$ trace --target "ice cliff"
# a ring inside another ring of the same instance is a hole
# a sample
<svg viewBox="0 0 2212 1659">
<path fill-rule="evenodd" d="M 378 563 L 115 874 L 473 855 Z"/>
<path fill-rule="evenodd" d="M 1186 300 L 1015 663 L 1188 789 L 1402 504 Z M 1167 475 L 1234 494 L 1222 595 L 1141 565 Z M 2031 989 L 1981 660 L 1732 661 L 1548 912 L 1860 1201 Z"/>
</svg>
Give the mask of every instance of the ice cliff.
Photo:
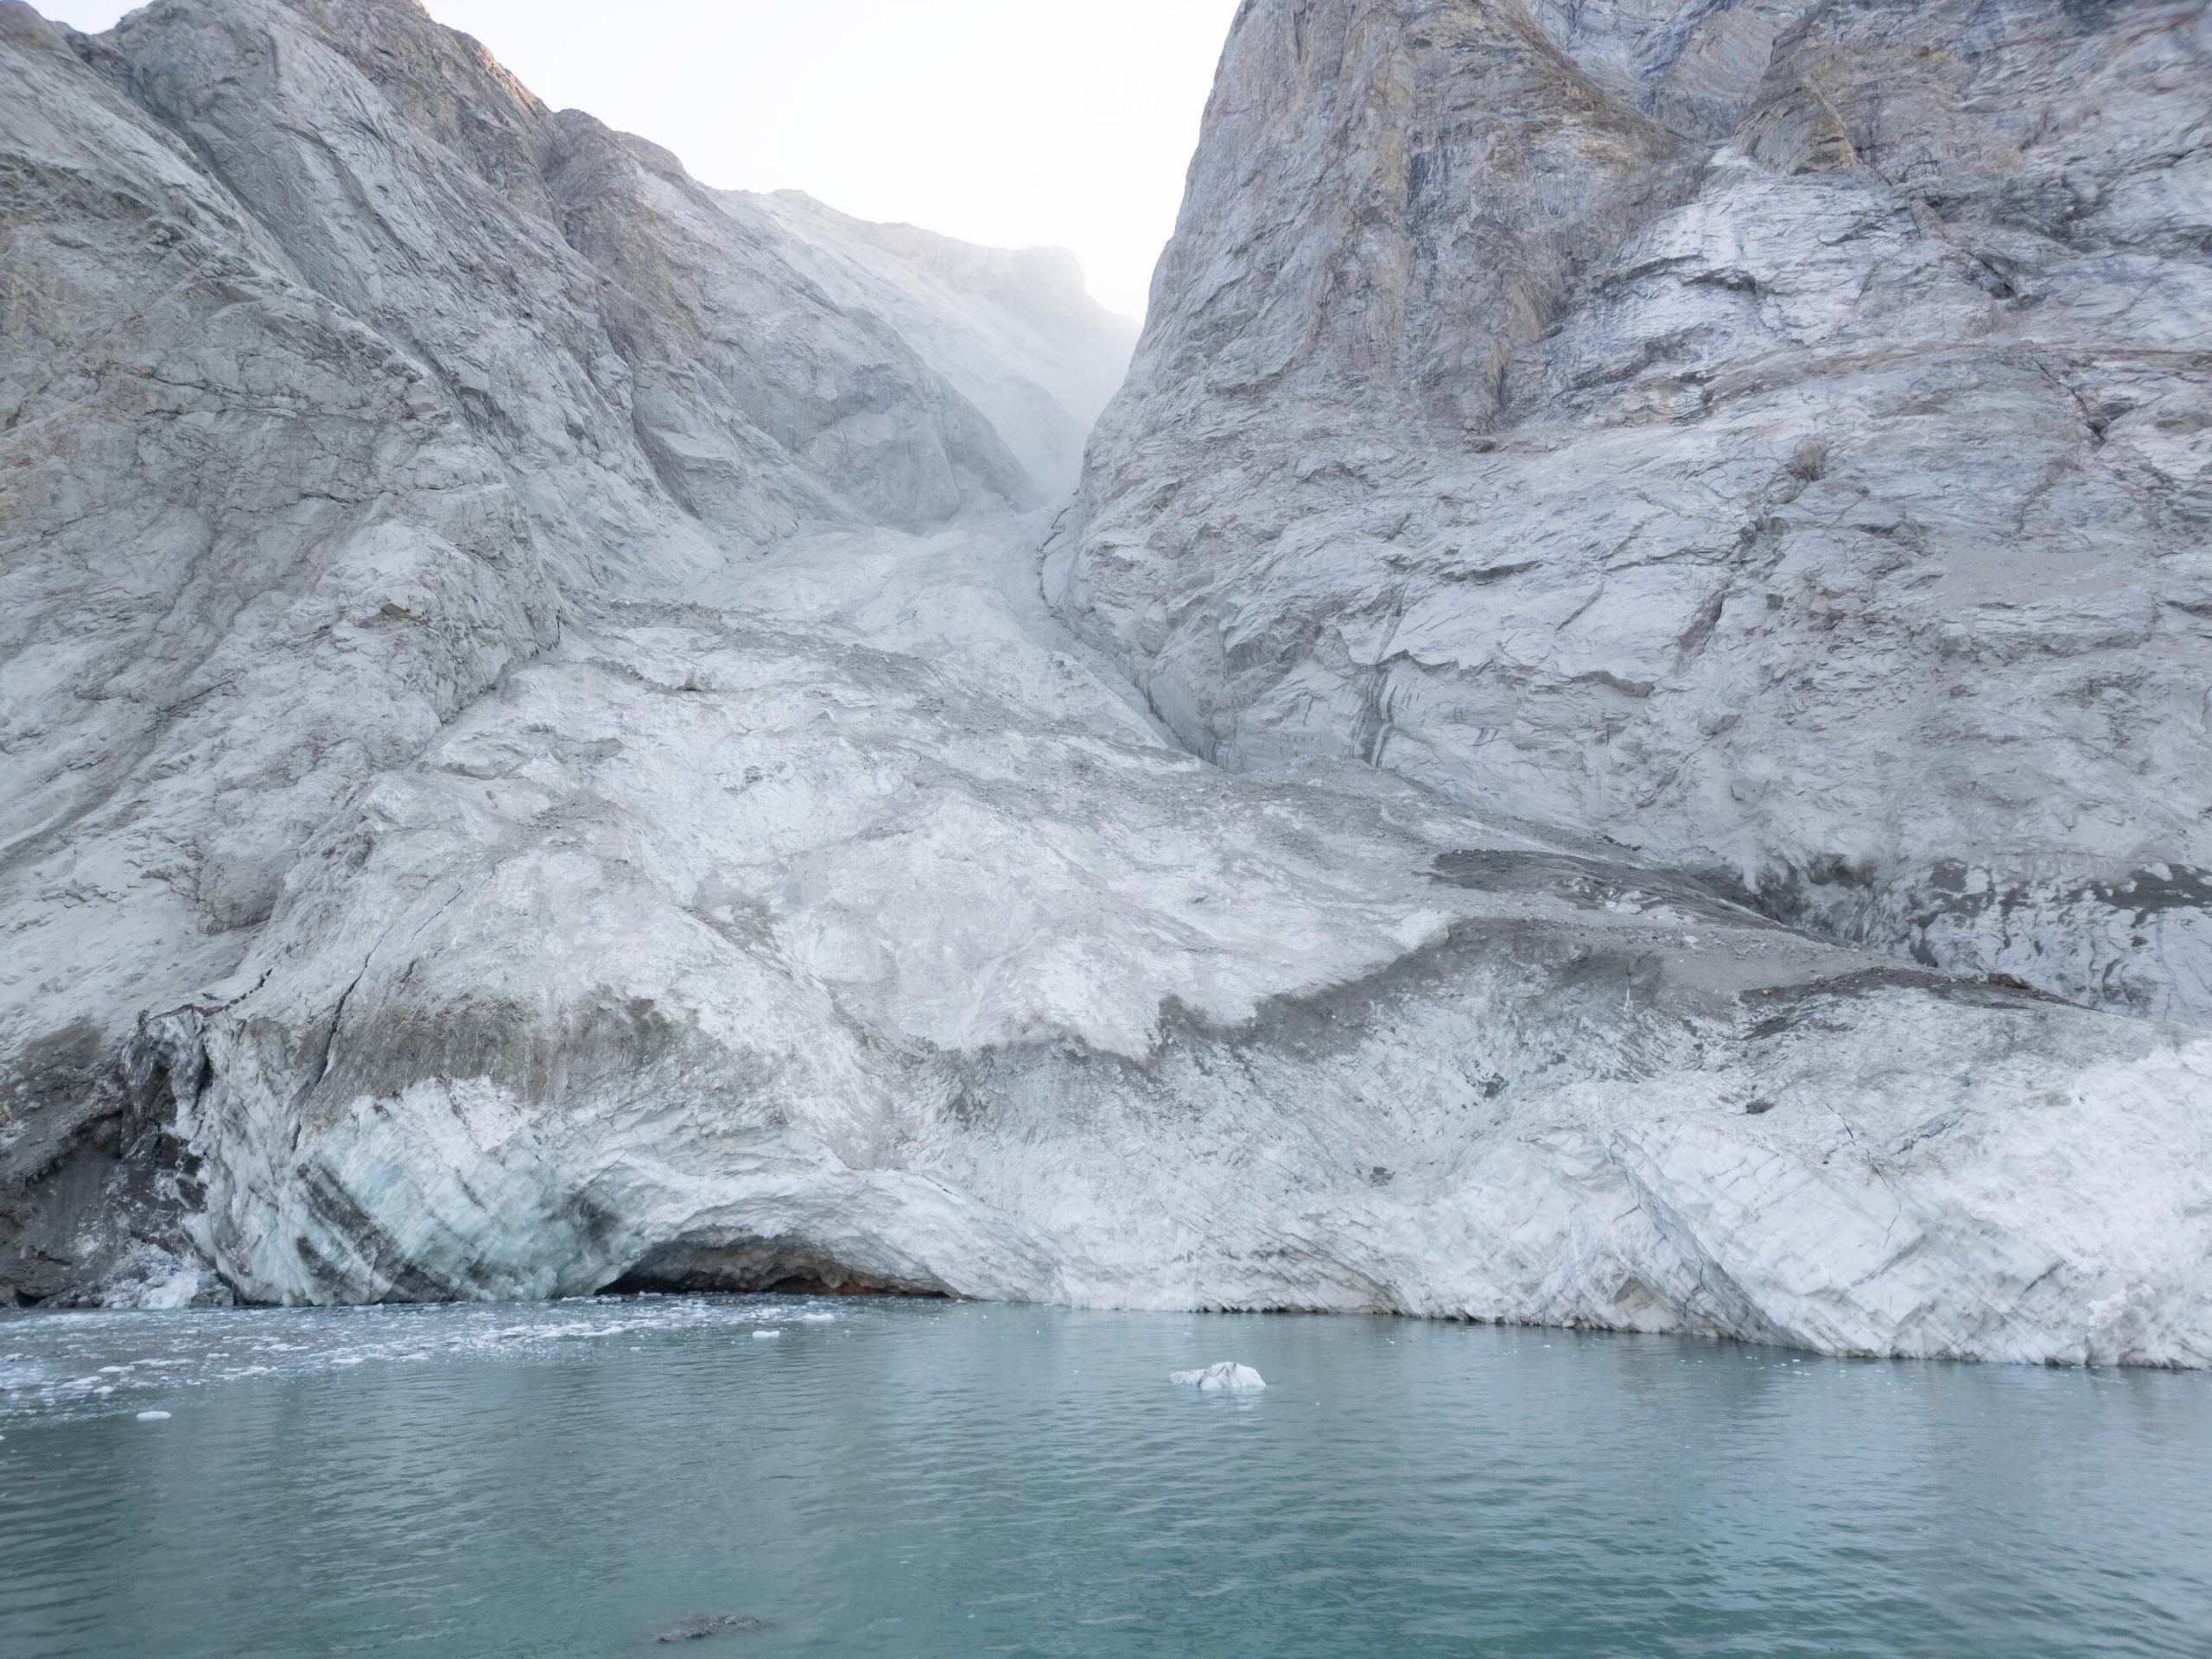
<svg viewBox="0 0 2212 1659">
<path fill-rule="evenodd" d="M 4 3 L 0 46 L 0 1284 L 65 1302 L 549 1296 L 614 1287 L 887 1289 L 1142 1306 L 1352 1308 L 1739 1335 L 1835 1351 L 2212 1364 L 2212 1055 L 2205 983 L 2205 85 L 2202 7 L 1518 4 L 1513 0 L 1253 0 L 1238 19 L 1135 370 L 1092 441 L 1076 506 L 1054 499 L 1129 345 L 1056 255 L 981 251 L 785 196 L 709 191 L 654 145 L 543 105 L 408 0 L 163 0 L 94 38 Z"/>
</svg>

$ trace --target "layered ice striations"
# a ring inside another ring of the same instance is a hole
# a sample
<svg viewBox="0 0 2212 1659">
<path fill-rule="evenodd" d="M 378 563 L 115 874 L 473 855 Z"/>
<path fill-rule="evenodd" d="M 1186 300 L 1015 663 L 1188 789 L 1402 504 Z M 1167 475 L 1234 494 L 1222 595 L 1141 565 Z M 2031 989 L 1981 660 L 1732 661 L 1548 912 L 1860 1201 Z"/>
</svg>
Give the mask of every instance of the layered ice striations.
<svg viewBox="0 0 2212 1659">
<path fill-rule="evenodd" d="M 1240 20 L 1133 378 L 1097 433 L 1077 511 L 1053 501 L 1129 345 L 1055 255 L 1002 253 L 696 183 L 664 150 L 537 100 L 407 0 L 162 0 L 94 40 L 0 5 L 0 1284 L 24 1297 L 130 1303 L 543 1298 L 609 1288 L 972 1296 L 1151 1307 L 1354 1309 L 1733 1335 L 1840 1352 L 2212 1364 L 2212 1038 L 2108 1008 L 2195 1016 L 2202 724 L 2190 413 L 2203 378 L 2176 320 L 2200 275 L 2177 60 L 2196 11 L 1986 6 L 1948 69 L 1974 88 L 1911 166 L 1853 126 L 1875 86 L 1907 121 L 1944 8 L 1858 8 L 1897 48 L 1834 45 L 1830 114 L 1789 99 L 1843 18 L 1786 6 L 1251 4 Z M 2101 194 L 2003 267 L 2051 304 L 1961 309 L 1956 263 L 2044 200 L 2034 149 L 2075 119 Z M 2054 412 L 2122 361 L 2131 403 L 2083 449 Z M 1995 184 L 1894 205 L 1970 150 Z M 1992 503 L 2034 466 L 2014 534 L 1987 539 Z M 1986 159 L 1995 108 L 2046 136 Z M 2085 605 L 2126 622 L 2052 632 Z"/>
</svg>

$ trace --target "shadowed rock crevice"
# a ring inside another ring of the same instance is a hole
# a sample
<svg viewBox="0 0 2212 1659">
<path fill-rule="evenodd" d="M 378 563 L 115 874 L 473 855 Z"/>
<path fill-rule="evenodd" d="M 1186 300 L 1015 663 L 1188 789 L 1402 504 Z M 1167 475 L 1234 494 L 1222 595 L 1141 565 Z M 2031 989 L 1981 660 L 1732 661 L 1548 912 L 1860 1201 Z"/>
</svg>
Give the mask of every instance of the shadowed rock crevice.
<svg viewBox="0 0 2212 1659">
<path fill-rule="evenodd" d="M 762 1293 L 789 1295 L 946 1297 L 946 1287 L 927 1277 L 864 1272 L 848 1266 L 826 1251 L 794 1237 L 767 1238 L 709 1233 L 683 1236 L 652 1249 L 601 1289 L 607 1294 L 728 1293 Z"/>
</svg>

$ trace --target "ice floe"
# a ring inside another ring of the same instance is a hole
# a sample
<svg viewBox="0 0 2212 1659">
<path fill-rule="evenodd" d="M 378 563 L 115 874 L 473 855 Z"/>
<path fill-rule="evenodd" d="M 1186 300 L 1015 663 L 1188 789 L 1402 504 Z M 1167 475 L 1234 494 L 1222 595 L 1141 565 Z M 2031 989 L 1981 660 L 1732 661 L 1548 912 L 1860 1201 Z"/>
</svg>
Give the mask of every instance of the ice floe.
<svg viewBox="0 0 2212 1659">
<path fill-rule="evenodd" d="M 124 1310 L 9 1315 L 0 1334 L 0 1426 L 30 1418 L 95 1417 L 155 1391 L 175 1399 L 177 1390 L 252 1379 L 348 1372 L 365 1364 L 394 1364 L 465 1357 L 524 1363 L 580 1357 L 597 1346 L 645 1351 L 639 1342 L 702 1328 L 722 1328 L 735 1340 L 795 1322 L 823 1324 L 872 1318 L 868 1310 L 817 1310 L 774 1297 L 671 1297 L 650 1299 L 580 1299 L 542 1305 L 324 1309 L 215 1309 L 189 1312 Z"/>
<path fill-rule="evenodd" d="M 1234 1362 L 1222 1362 L 1205 1368 L 1171 1373 L 1170 1382 L 1208 1391 L 1227 1389 L 1260 1389 L 1268 1386 L 1255 1369 Z"/>
</svg>

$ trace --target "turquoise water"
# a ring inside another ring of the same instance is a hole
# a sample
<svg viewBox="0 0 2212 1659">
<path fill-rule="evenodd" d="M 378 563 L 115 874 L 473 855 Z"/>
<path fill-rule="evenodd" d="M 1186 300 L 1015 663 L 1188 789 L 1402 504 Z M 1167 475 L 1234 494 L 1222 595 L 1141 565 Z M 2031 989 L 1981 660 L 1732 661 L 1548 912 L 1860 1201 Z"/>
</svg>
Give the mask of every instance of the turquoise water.
<svg viewBox="0 0 2212 1659">
<path fill-rule="evenodd" d="M 2212 1377 L 1813 1359 L 1735 1345 L 1368 1319 L 1099 1314 L 950 1304 L 665 1298 L 521 1307 L 5 1316 L 0 1332 L 0 1656 L 596 1656 L 662 1651 L 772 1656 L 1535 1655 L 2212 1655 Z M 1168 1384 L 1167 1371 L 1227 1357 L 1260 1369 L 1264 1394 L 1206 1396 Z M 655 1649 L 647 1632 L 684 1614 L 743 1616 L 768 1626 Z"/>
</svg>

